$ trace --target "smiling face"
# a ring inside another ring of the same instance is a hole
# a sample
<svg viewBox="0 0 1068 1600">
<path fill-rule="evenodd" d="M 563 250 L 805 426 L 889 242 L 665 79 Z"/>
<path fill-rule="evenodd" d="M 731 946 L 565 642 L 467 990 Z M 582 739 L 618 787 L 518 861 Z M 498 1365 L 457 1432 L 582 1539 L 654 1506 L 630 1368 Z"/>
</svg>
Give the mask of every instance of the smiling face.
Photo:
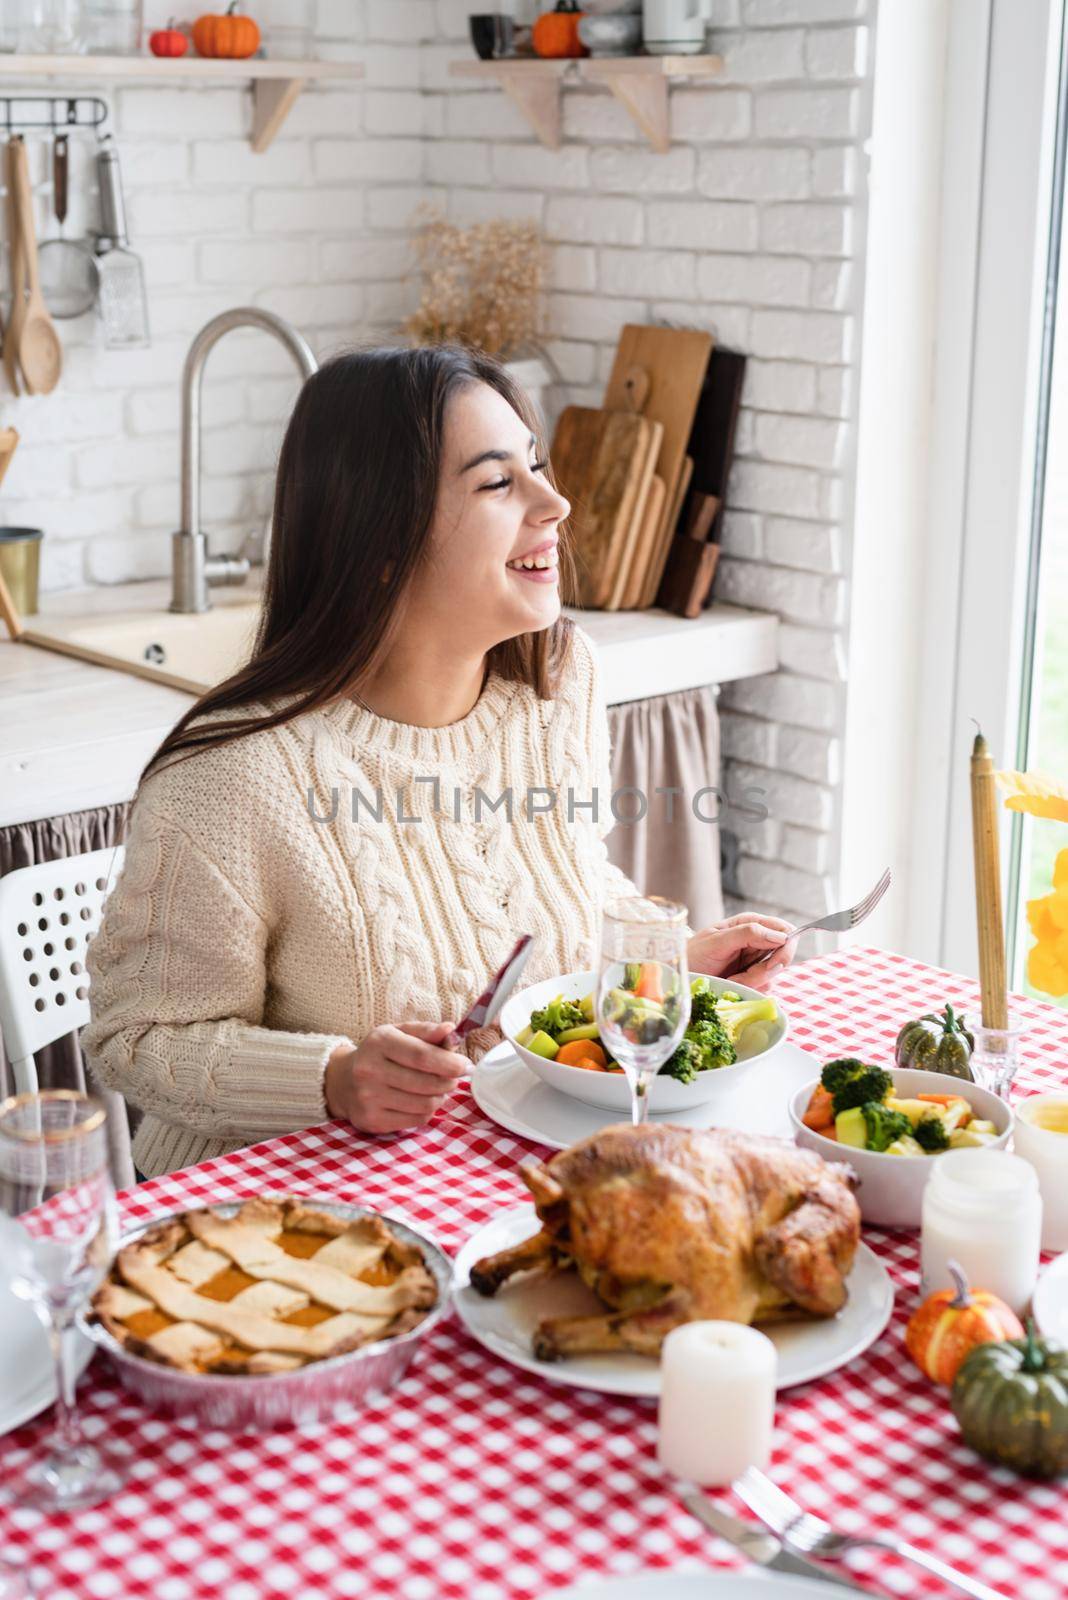
<svg viewBox="0 0 1068 1600">
<path fill-rule="evenodd" d="M 444 450 L 430 539 L 430 560 L 417 582 L 413 602 L 425 618 L 429 612 L 453 633 L 460 618 L 469 642 L 484 649 L 519 634 L 547 629 L 558 617 L 561 605 L 556 566 L 559 523 L 570 513 L 570 503 L 550 485 L 530 431 L 505 398 L 493 388 L 482 382 L 467 387 L 450 400 L 445 422 Z"/>
</svg>

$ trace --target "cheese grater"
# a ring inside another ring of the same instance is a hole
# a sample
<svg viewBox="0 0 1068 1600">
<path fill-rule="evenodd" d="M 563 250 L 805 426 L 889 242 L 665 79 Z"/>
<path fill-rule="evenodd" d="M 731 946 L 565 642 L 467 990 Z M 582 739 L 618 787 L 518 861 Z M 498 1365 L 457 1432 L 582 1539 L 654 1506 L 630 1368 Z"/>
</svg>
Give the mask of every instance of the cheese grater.
<svg viewBox="0 0 1068 1600">
<path fill-rule="evenodd" d="M 118 155 L 110 134 L 102 137 L 97 158 L 102 230 L 96 237 L 96 250 L 99 279 L 98 309 L 104 325 L 105 343 L 108 348 L 142 347 L 149 344 L 148 316 L 142 261 L 129 247 Z"/>
</svg>

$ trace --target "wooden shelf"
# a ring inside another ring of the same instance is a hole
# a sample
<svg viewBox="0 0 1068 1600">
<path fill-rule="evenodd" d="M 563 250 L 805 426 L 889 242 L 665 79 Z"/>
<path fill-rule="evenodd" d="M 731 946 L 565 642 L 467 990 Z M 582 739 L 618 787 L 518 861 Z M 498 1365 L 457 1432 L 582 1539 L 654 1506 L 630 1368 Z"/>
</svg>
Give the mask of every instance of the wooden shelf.
<svg viewBox="0 0 1068 1600">
<path fill-rule="evenodd" d="M 663 154 L 670 148 L 668 78 L 695 79 L 715 76 L 723 69 L 723 58 L 716 55 L 653 55 L 551 59 L 517 57 L 491 60 L 461 60 L 450 63 L 450 76 L 496 80 L 524 115 L 544 145 L 557 149 L 561 142 L 560 92 L 565 83 L 598 83 L 606 85 L 625 108 L 656 151 Z"/>
<path fill-rule="evenodd" d="M 302 90 L 309 83 L 330 79 L 357 79 L 365 76 L 362 62 L 294 61 L 254 57 L 241 60 L 192 57 L 158 58 L 153 56 L 59 55 L 0 55 L 0 82 L 50 79 L 103 82 L 116 79 L 164 84 L 250 84 L 253 92 L 253 117 L 252 148 L 259 153 L 268 148 Z"/>
</svg>

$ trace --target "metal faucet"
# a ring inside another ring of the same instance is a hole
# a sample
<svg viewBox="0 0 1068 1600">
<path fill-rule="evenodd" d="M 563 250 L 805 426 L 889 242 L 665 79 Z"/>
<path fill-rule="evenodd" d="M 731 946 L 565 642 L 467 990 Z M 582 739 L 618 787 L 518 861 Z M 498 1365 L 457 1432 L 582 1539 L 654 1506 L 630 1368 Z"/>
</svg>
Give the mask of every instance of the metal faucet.
<svg viewBox="0 0 1068 1600">
<path fill-rule="evenodd" d="M 305 379 L 315 373 L 319 366 L 306 339 L 290 324 L 272 312 L 250 307 L 239 307 L 224 312 L 211 319 L 194 338 L 184 364 L 181 395 L 181 528 L 172 535 L 172 596 L 169 611 L 183 613 L 205 612 L 210 609 L 209 584 L 243 584 L 249 575 L 250 563 L 246 557 L 209 555 L 206 536 L 200 527 L 200 498 L 201 392 L 204 363 L 213 346 L 231 329 L 254 326 L 274 335 L 291 353 Z"/>
</svg>

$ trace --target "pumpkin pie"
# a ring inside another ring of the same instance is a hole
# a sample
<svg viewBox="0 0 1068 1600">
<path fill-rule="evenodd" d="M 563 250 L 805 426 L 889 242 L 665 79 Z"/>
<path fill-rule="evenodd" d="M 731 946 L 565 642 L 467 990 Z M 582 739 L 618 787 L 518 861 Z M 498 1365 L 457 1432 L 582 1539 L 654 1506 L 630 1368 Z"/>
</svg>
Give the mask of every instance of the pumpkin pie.
<svg viewBox="0 0 1068 1600">
<path fill-rule="evenodd" d="M 418 1248 L 402 1239 L 377 1215 L 347 1221 L 298 1200 L 266 1197 L 246 1201 L 231 1218 L 209 1210 L 188 1211 L 156 1225 L 118 1252 L 109 1275 L 92 1299 L 93 1316 L 131 1353 L 186 1372 L 233 1375 L 279 1373 L 355 1350 L 364 1344 L 396 1337 L 417 1325 L 437 1302 L 438 1288 Z"/>
</svg>

